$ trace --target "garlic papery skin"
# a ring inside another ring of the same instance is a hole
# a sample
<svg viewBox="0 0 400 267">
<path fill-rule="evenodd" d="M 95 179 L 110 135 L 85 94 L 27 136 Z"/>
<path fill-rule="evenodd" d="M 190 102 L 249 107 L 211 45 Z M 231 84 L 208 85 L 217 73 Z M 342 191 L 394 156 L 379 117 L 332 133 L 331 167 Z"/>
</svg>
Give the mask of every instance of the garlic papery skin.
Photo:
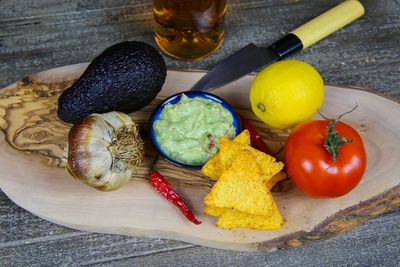
<svg viewBox="0 0 400 267">
<path fill-rule="evenodd" d="M 111 191 L 119 188 L 128 182 L 136 171 L 136 167 L 142 163 L 144 152 L 144 144 L 139 134 L 139 129 L 137 124 L 131 120 L 129 116 L 120 112 L 110 112 L 102 114 L 93 114 L 82 119 L 71 128 L 68 135 L 68 162 L 67 167 L 69 172 L 78 180 L 90 186 L 102 191 Z"/>
</svg>

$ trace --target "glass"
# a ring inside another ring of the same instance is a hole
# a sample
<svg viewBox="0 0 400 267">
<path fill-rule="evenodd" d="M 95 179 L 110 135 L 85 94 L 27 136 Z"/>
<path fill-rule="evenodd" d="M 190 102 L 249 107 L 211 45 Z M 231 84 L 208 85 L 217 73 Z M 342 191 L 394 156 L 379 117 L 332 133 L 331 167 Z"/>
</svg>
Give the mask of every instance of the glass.
<svg viewBox="0 0 400 267">
<path fill-rule="evenodd" d="M 227 5 L 225 0 L 153 0 L 153 9 L 155 21 L 155 39 L 161 50 L 171 57 L 183 60 L 199 60 L 208 56 L 220 47 L 222 43 L 224 35 L 223 26 Z"/>
</svg>

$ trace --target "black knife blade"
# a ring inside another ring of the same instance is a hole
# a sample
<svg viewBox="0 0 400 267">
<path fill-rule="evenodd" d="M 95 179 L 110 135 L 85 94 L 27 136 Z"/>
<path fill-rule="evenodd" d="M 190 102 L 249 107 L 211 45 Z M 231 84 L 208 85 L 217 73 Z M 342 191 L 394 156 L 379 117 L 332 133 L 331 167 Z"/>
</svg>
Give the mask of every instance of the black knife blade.
<svg viewBox="0 0 400 267">
<path fill-rule="evenodd" d="M 234 54 L 222 61 L 211 70 L 191 88 L 191 90 L 198 91 L 208 91 L 224 85 L 263 67 L 280 59 L 278 55 L 275 52 L 268 48 L 260 48 L 252 43 L 244 47 Z M 236 66 L 228 68 L 225 66 Z M 242 63 L 246 61 L 246 65 Z"/>
</svg>

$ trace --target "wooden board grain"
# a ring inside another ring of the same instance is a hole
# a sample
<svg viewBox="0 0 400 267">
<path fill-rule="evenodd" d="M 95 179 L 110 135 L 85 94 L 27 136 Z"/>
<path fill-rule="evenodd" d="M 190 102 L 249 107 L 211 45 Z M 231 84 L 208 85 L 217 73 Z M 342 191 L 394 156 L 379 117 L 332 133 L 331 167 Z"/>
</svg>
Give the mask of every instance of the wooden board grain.
<svg viewBox="0 0 400 267">
<path fill-rule="evenodd" d="M 66 134 L 70 126 L 59 121 L 55 115 L 55 104 L 59 93 L 81 74 L 87 64 L 80 64 L 55 69 L 34 75 L 8 87 L 0 95 L 0 126 L 3 130 L 0 146 L 0 152 L 2 163 L 0 173 L 0 187 L 15 203 L 37 215 L 50 221 L 73 228 L 98 232 L 171 238 L 212 247 L 240 250 L 265 250 L 277 247 L 297 247 L 309 241 L 327 238 L 351 228 L 400 204 L 399 187 L 399 169 L 396 160 L 400 156 L 400 152 L 389 148 L 399 146 L 399 135 L 400 123 L 396 119 L 400 114 L 400 104 L 361 90 L 330 86 L 326 86 L 326 99 L 321 111 L 327 116 L 336 116 L 344 110 L 349 110 L 357 102 L 359 107 L 346 121 L 358 129 L 364 140 L 369 158 L 366 175 L 359 186 L 348 195 L 337 199 L 317 200 L 306 198 L 291 186 L 287 192 L 275 192 L 274 197 L 286 221 L 281 231 L 259 231 L 239 229 L 225 231 L 214 226 L 215 219 L 204 215 L 202 200 L 213 182 L 198 172 L 174 167 L 161 160 L 156 166 L 173 184 L 189 203 L 203 222 L 200 226 L 189 224 L 178 211 L 149 187 L 146 180 L 148 165 L 155 152 L 148 145 L 146 149 L 146 162 L 140 167 L 136 178 L 118 191 L 106 193 L 99 192 L 71 179 L 65 170 L 65 156 Z M 280 151 L 288 132 L 270 129 L 256 119 L 249 110 L 247 91 L 253 76 L 247 76 L 237 82 L 215 91 L 251 120 L 254 126 L 262 131 L 266 141 L 274 151 Z M 185 91 L 202 76 L 203 72 L 184 72 L 170 71 L 165 85 L 160 95 L 166 96 L 179 91 Z M 144 127 L 151 112 L 159 98 L 153 104 L 130 115 Z"/>
</svg>

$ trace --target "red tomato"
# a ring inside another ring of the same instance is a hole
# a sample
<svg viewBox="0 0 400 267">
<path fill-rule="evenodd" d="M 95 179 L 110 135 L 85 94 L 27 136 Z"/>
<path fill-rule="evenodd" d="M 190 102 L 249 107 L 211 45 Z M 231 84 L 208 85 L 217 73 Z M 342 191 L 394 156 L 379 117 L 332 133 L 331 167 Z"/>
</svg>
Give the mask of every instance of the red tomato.
<svg viewBox="0 0 400 267">
<path fill-rule="evenodd" d="M 309 196 L 318 198 L 327 197 L 336 197 L 341 196 L 351 191 L 360 181 L 364 173 L 366 166 L 366 153 L 360 136 L 354 128 L 340 121 L 336 123 L 333 129 L 337 131 L 339 137 L 343 137 L 353 142 L 339 147 L 336 161 L 333 160 L 332 156 L 324 146 L 324 144 L 328 131 L 329 120 L 313 120 L 301 124 L 294 128 L 289 136 L 285 146 L 285 157 L 287 173 L 299 190 Z"/>
</svg>

